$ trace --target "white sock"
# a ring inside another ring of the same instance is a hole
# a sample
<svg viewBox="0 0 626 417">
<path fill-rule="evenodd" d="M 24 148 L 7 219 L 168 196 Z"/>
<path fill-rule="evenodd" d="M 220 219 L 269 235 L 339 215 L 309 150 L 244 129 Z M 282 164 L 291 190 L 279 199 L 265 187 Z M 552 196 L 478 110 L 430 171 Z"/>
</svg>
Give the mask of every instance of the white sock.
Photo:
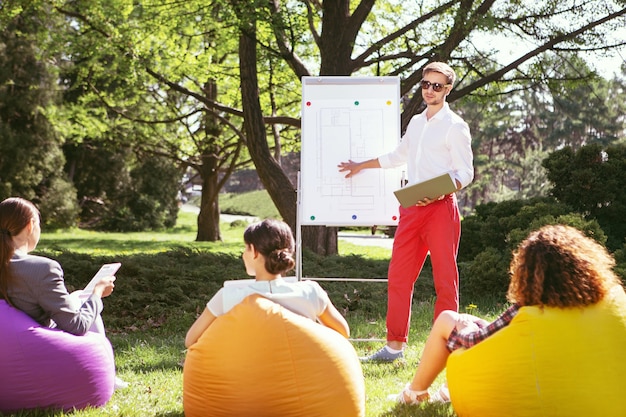
<svg viewBox="0 0 626 417">
<path fill-rule="evenodd" d="M 387 351 L 391 353 L 391 354 L 395 354 L 399 353 L 403 351 L 403 349 L 399 349 L 399 350 L 392 348 L 388 345 L 386 345 L 386 347 Z"/>
</svg>

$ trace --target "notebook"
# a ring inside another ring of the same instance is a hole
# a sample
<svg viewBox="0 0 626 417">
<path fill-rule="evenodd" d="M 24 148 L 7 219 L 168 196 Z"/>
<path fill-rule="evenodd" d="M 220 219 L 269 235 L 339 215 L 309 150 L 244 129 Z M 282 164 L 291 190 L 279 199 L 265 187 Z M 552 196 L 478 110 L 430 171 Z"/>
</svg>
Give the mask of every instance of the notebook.
<svg viewBox="0 0 626 417">
<path fill-rule="evenodd" d="M 426 196 L 430 199 L 435 199 L 441 196 L 455 192 L 457 189 L 455 182 L 448 172 L 439 176 L 425 181 L 410 185 L 408 185 L 393 192 L 401 205 L 405 208 L 415 205 L 418 201 L 423 200 Z"/>
</svg>

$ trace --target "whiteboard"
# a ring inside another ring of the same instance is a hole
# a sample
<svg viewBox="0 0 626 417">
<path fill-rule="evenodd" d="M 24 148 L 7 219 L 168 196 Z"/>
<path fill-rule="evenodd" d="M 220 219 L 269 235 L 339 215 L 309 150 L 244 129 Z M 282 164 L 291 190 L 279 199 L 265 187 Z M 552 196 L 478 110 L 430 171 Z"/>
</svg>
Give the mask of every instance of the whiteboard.
<svg viewBox="0 0 626 417">
<path fill-rule="evenodd" d="M 338 171 L 338 163 L 350 160 L 362 161 L 374 158 L 391 151 L 398 145 L 400 138 L 400 81 L 398 77 L 349 77 L 333 76 L 329 77 L 302 77 L 302 119 L 301 164 L 298 216 L 300 225 L 353 226 L 397 225 L 399 217 L 399 204 L 392 192 L 399 188 L 403 177 L 403 169 L 370 169 L 362 171 L 354 177 L 346 179 L 345 174 Z"/>
</svg>

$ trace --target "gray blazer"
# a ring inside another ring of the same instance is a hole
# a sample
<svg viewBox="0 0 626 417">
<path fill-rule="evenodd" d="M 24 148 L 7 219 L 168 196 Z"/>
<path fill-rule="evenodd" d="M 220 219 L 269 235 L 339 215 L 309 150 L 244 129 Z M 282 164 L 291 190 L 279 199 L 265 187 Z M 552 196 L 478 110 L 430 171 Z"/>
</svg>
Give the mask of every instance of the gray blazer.
<svg viewBox="0 0 626 417">
<path fill-rule="evenodd" d="M 85 334 L 90 328 L 103 309 L 103 305 L 100 297 L 93 295 L 79 306 L 74 297 L 70 297 L 64 282 L 63 271 L 59 263 L 49 258 L 16 252 L 10 262 L 12 281 L 9 286 L 8 293 L 12 303 L 15 307 L 23 311 L 39 323 L 45 326 L 58 328 L 67 332 L 78 335 Z"/>
</svg>

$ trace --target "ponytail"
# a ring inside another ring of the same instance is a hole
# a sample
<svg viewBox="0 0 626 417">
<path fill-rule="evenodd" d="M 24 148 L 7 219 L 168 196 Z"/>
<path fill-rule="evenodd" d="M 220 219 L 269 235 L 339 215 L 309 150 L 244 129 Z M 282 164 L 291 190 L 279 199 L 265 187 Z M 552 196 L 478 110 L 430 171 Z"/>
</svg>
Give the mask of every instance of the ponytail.
<svg viewBox="0 0 626 417">
<path fill-rule="evenodd" d="M 0 298 L 12 304 L 9 297 L 8 292 L 12 282 L 12 276 L 10 268 L 10 263 L 15 251 L 13 237 L 19 234 L 29 223 L 34 217 L 39 216 L 39 212 L 35 206 L 30 201 L 20 198 L 15 197 L 6 199 L 0 203 Z"/>
</svg>

